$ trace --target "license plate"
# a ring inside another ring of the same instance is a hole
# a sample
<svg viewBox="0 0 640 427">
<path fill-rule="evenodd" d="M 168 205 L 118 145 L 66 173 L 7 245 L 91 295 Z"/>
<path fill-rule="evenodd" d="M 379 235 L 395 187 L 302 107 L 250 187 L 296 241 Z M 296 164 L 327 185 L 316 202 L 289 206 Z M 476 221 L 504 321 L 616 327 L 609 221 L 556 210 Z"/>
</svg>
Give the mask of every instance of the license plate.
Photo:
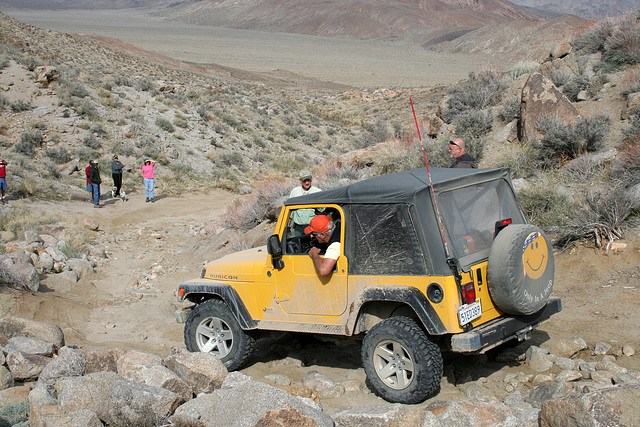
<svg viewBox="0 0 640 427">
<path fill-rule="evenodd" d="M 480 298 L 473 303 L 461 306 L 458 311 L 458 316 L 460 325 L 462 326 L 470 322 L 475 319 L 479 318 L 482 314 L 482 310 L 480 300 Z"/>
</svg>

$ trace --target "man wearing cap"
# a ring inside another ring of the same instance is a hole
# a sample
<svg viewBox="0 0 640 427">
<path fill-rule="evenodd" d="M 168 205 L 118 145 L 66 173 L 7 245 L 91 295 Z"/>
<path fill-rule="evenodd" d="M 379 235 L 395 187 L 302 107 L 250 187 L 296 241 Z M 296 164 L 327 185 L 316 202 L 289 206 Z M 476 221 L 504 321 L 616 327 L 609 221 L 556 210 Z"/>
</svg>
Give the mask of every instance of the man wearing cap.
<svg viewBox="0 0 640 427">
<path fill-rule="evenodd" d="M 113 157 L 111 164 L 112 176 L 114 184 L 115 190 L 114 197 L 119 197 L 120 193 L 122 182 L 123 171 L 124 165 L 119 161 L 117 153 Z"/>
<path fill-rule="evenodd" d="M 455 160 L 450 166 L 450 168 L 471 168 L 475 169 L 479 167 L 476 161 L 473 157 L 466 153 L 465 148 L 465 141 L 461 138 L 455 138 L 449 142 L 449 155 Z"/>
<path fill-rule="evenodd" d="M 315 214 L 314 209 L 297 209 L 292 214 L 292 223 L 291 236 L 293 237 L 305 234 L 304 229 L 308 225 Z M 289 199 L 291 198 L 318 192 L 322 190 L 312 185 L 312 176 L 310 171 L 305 169 L 300 172 L 299 177 L 301 185 L 294 187 L 290 193 Z"/>
<path fill-rule="evenodd" d="M 326 250 L 323 258 L 320 258 L 321 248 L 317 247 L 312 247 L 309 251 L 309 255 L 313 262 L 315 268 L 318 273 L 323 276 L 328 275 L 332 272 L 340 255 L 341 244 L 339 240 L 340 236 L 338 230 L 335 234 L 336 228 L 335 223 L 326 215 L 321 214 L 312 218 L 308 227 L 304 230 L 305 234 L 311 234 L 314 239 L 322 246 L 326 246 Z"/>
<path fill-rule="evenodd" d="M 100 201 L 100 188 L 101 180 L 98 162 L 98 160 L 94 160 L 90 170 L 89 179 L 92 185 L 94 198 L 94 208 L 100 208 L 99 199 Z"/>
</svg>

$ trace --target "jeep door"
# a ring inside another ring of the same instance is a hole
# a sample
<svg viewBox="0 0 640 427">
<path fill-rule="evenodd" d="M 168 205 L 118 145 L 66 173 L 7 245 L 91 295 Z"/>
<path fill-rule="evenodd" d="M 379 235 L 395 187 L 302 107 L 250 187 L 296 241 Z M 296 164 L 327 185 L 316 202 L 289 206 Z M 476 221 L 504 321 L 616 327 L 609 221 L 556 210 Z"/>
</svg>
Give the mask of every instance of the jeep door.
<svg viewBox="0 0 640 427">
<path fill-rule="evenodd" d="M 303 208 L 299 206 L 284 207 L 289 210 L 284 215 L 288 219 L 282 233 L 283 260 L 284 268 L 274 271 L 277 293 L 276 298 L 279 306 L 286 314 L 307 315 L 339 316 L 346 310 L 347 302 L 347 265 L 348 261 L 344 255 L 344 214 L 338 205 L 312 206 L 317 214 L 327 214 L 333 220 L 336 225 L 335 233 L 340 233 L 341 253 L 331 274 L 324 276 L 318 274 L 308 253 L 311 242 L 311 235 L 292 236 L 291 212 Z M 304 209 L 311 208 L 305 205 Z"/>
</svg>

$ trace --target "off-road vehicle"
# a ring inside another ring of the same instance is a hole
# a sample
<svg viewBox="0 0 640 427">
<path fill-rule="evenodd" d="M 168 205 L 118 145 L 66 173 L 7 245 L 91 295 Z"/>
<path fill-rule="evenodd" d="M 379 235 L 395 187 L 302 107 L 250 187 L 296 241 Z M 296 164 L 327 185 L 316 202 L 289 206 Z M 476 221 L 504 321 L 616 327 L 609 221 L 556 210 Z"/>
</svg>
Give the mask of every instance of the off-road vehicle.
<svg viewBox="0 0 640 427">
<path fill-rule="evenodd" d="M 286 200 L 272 236 L 268 238 L 267 245 L 229 255 L 205 265 L 199 278 L 180 284 L 178 300 L 191 302 L 183 334 L 188 351 L 212 352 L 231 370 L 241 367 L 252 352 L 255 339 L 267 331 L 288 331 L 362 338 L 362 362 L 373 391 L 390 402 L 417 403 L 438 392 L 442 377 L 444 352 L 481 353 L 511 340 L 527 340 L 532 329 L 561 309 L 560 298 L 550 298 L 554 279 L 554 261 L 551 243 L 538 227 L 527 224 L 517 201 L 507 169 L 454 169 L 424 168 L 373 178 L 342 187 Z M 312 235 L 292 236 L 291 215 L 296 209 L 312 209 L 331 218 L 341 241 L 341 252 L 332 274 L 319 276 L 308 253 L 313 244 Z"/>
</svg>

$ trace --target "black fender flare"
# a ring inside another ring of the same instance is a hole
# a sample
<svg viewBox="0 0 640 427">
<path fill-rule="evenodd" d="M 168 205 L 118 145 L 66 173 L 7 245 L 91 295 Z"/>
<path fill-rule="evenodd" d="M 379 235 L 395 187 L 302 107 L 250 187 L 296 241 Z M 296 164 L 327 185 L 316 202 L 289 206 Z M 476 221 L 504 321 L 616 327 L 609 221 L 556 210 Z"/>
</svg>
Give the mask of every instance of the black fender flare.
<svg viewBox="0 0 640 427">
<path fill-rule="evenodd" d="M 356 301 L 350 307 L 349 330 L 354 331 L 357 320 L 360 316 L 362 306 L 369 302 L 396 302 L 408 305 L 416 314 L 419 320 L 424 326 L 428 334 L 433 335 L 442 335 L 448 333 L 447 329 L 425 294 L 416 288 L 411 286 L 397 286 L 388 285 L 384 286 L 375 286 L 366 288 Z"/>
<path fill-rule="evenodd" d="M 178 289 L 178 301 L 188 300 L 196 303 L 201 297 L 214 296 L 219 298 L 225 302 L 243 330 L 257 329 L 258 322 L 252 318 L 237 292 L 233 287 L 225 283 L 206 281 L 189 281 L 181 284 Z"/>
</svg>

